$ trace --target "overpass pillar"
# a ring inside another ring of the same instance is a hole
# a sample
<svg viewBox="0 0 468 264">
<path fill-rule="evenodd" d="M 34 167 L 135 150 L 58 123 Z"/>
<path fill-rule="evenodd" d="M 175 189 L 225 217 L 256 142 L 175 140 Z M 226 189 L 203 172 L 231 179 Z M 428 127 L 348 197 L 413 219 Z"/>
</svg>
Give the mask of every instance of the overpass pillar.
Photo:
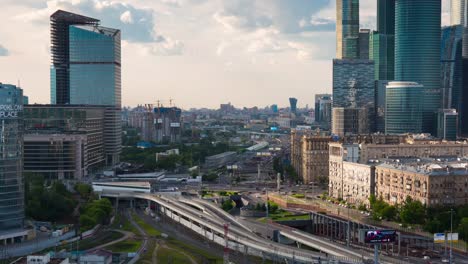
<svg viewBox="0 0 468 264">
<path fill-rule="evenodd" d="M 301 243 L 300 242 L 296 242 L 297 244 L 297 248 L 301 249 L 299 248 L 301 248 Z"/>
<path fill-rule="evenodd" d="M 116 210 L 118 210 L 119 204 L 119 197 L 116 197 L 116 205 L 115 203 Z"/>
</svg>

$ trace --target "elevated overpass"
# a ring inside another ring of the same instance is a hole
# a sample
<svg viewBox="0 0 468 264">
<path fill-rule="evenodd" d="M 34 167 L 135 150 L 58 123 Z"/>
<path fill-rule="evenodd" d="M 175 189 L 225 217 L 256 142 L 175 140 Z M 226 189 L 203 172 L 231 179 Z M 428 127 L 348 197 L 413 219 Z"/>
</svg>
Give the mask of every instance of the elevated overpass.
<svg viewBox="0 0 468 264">
<path fill-rule="evenodd" d="M 334 260 L 337 263 L 362 263 L 362 256 L 345 251 L 341 248 L 332 247 L 328 244 L 315 244 L 314 248 L 320 248 L 322 253 L 291 247 L 276 243 L 258 236 L 254 233 L 246 226 L 237 222 L 235 218 L 231 216 L 232 218 L 222 213 L 214 206 L 207 203 L 203 203 L 198 200 L 187 203 L 187 199 L 184 199 L 185 204 L 177 199 L 172 197 L 167 197 L 159 195 L 140 193 L 100 193 L 100 197 L 107 197 L 123 199 L 139 199 L 154 202 L 158 212 L 181 224 L 213 242 L 225 246 L 224 231 L 224 223 L 230 223 L 228 235 L 228 245 L 231 250 L 235 250 L 246 254 L 264 258 L 277 259 L 279 258 L 289 262 L 309 263 L 313 261 L 328 259 Z"/>
</svg>

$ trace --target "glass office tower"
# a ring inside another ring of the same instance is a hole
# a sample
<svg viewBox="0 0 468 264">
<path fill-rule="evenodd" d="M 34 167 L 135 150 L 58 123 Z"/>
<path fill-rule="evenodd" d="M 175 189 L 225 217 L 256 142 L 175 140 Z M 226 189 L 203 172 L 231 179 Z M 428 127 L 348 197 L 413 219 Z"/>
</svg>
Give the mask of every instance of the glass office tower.
<svg viewBox="0 0 468 264">
<path fill-rule="evenodd" d="M 0 83 L 0 178 L 0 232 L 22 228 L 24 220 L 24 185 L 22 157 L 23 149 L 23 94 L 22 90 L 13 85 L 9 85 Z"/>
<path fill-rule="evenodd" d="M 441 14 L 441 0 L 396 0 L 395 15 L 395 80 L 416 82 L 424 86 L 424 90 L 419 97 L 423 97 L 423 132 L 428 133 L 434 133 L 435 114 L 441 106 L 440 59 Z"/>
<path fill-rule="evenodd" d="M 382 34 L 394 35 L 395 33 L 395 0 L 377 0 L 377 31 Z"/>
<path fill-rule="evenodd" d="M 441 72 L 441 81 L 442 109 L 456 109 L 460 114 L 462 102 L 462 91 L 463 83 L 462 76 L 463 72 L 462 68 L 463 64 L 462 53 L 462 42 L 463 28 L 460 24 L 455 26 L 444 27 L 442 30 L 441 45 L 441 63 L 442 67 Z"/>
<path fill-rule="evenodd" d="M 59 10 L 50 16 L 51 26 L 51 53 L 52 57 L 51 76 L 51 104 L 70 104 L 70 85 L 69 81 L 70 77 L 69 38 L 69 29 L 70 25 L 99 25 L 99 20 L 92 18 L 64 11 Z"/>
<path fill-rule="evenodd" d="M 377 31 L 372 32 L 369 40 L 370 44 L 370 59 L 374 61 L 375 65 L 375 80 L 394 80 L 395 49 L 395 0 L 377 0 Z"/>
<path fill-rule="evenodd" d="M 414 82 L 390 82 L 386 87 L 386 94 L 385 98 L 386 102 L 385 117 L 385 134 L 422 133 L 422 111 L 423 99 L 421 96 L 424 90 L 423 86 Z"/>
<path fill-rule="evenodd" d="M 53 104 L 81 104 L 104 105 L 121 107 L 121 41 L 120 30 L 99 26 L 99 20 L 59 10 L 51 16 L 52 38 L 52 51 L 53 65 L 51 69 L 51 100 Z"/>
<path fill-rule="evenodd" d="M 121 68 L 120 31 L 118 30 L 95 26 L 82 26 L 70 26 L 69 31 L 70 81 L 70 104 L 112 105 L 117 106 L 121 106 Z"/>
<path fill-rule="evenodd" d="M 336 39 L 337 37 L 336 58 L 339 59 L 355 59 L 359 58 L 359 0 L 337 0 L 336 17 L 337 17 L 336 32 L 337 32 Z"/>
</svg>

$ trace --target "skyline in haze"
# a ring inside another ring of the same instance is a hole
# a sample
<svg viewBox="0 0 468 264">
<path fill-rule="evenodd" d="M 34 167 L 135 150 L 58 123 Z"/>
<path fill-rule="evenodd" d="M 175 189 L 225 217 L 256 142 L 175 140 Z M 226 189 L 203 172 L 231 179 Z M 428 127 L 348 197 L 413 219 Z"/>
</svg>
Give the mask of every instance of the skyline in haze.
<svg viewBox="0 0 468 264">
<path fill-rule="evenodd" d="M 174 99 L 177 106 L 184 108 L 218 108 L 219 104 L 230 102 L 237 107 L 263 106 L 277 104 L 281 107 L 289 106 L 288 97 L 298 97 L 298 107 L 313 107 L 315 94 L 332 92 L 332 60 L 335 55 L 335 0 L 301 0 L 293 1 L 271 0 L 147 0 L 118 1 L 86 0 L 52 0 L 48 1 L 26 0 L 19 1 L 3 0 L 1 14 L 4 20 L 0 27 L 0 82 L 15 84 L 19 82 L 32 103 L 50 103 L 50 30 L 49 17 L 57 8 L 100 19 L 102 25 L 122 29 L 122 106 L 154 103 L 159 99 L 168 105 L 169 98 Z M 360 14 L 361 28 L 375 29 L 376 17 L 376 0 L 361 0 Z M 449 25 L 450 0 L 443 0 L 442 24 Z"/>
</svg>

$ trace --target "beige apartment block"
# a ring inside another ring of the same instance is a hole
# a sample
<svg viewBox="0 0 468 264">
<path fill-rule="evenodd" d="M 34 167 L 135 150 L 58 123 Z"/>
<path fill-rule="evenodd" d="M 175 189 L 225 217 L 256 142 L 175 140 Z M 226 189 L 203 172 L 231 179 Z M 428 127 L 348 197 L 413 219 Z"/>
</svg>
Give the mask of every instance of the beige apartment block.
<svg viewBox="0 0 468 264">
<path fill-rule="evenodd" d="M 428 160 L 415 159 L 411 160 L 399 160 L 387 161 L 384 163 L 376 166 L 375 177 L 375 185 L 376 196 L 391 204 L 402 204 L 408 196 L 415 200 L 417 200 L 428 206 L 433 206 L 462 205 L 468 203 L 468 160 L 464 159 L 456 159 L 449 161 L 448 160 L 436 159 Z"/>
<path fill-rule="evenodd" d="M 328 178 L 329 152 L 329 143 L 331 140 L 331 136 L 324 136 L 314 131 L 309 130 L 307 131 L 291 131 L 291 156 L 292 166 L 294 167 L 300 178 L 302 178 L 303 182 L 307 184 L 312 182 L 316 183 L 321 180 L 325 180 Z"/>
</svg>

